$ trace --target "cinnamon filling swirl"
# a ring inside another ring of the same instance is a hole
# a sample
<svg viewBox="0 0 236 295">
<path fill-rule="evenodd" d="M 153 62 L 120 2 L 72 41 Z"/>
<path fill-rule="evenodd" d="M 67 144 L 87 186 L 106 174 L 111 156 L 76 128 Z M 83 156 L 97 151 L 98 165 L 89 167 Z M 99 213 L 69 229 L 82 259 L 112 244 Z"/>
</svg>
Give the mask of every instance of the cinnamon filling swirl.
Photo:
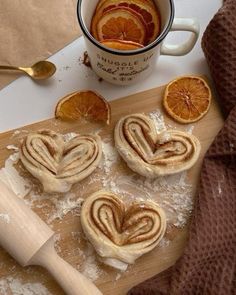
<svg viewBox="0 0 236 295">
<path fill-rule="evenodd" d="M 132 204 L 127 208 L 121 199 L 117 196 L 111 193 L 104 191 L 100 191 L 87 198 L 82 206 L 81 215 L 81 223 L 84 231 L 87 237 L 94 246 L 99 255 L 103 258 L 103 261 L 108 261 L 105 259 L 114 259 L 127 264 L 132 263 L 139 257 L 155 248 L 165 233 L 166 223 L 165 213 L 158 205 L 151 201 L 146 201 L 136 202 Z"/>
<path fill-rule="evenodd" d="M 41 182 L 46 192 L 65 192 L 69 190 L 72 184 L 82 180 L 93 172 L 96 168 L 101 160 L 102 152 L 100 138 L 97 136 L 87 135 L 81 136 L 77 136 L 68 142 L 65 142 L 62 135 L 49 130 L 42 130 L 42 131 L 31 133 L 25 138 L 21 146 L 20 153 L 20 158 L 23 164 L 28 171 Z"/>
<path fill-rule="evenodd" d="M 157 133 L 153 121 L 146 116 L 141 114 L 135 114 L 124 117 L 117 123 L 114 136 L 116 146 L 121 156 L 127 163 L 130 168 L 141 175 L 154 178 L 158 176 L 180 172 L 188 169 L 192 167 L 198 159 L 200 152 L 200 144 L 197 138 L 187 133 L 175 130 L 169 130 L 161 133 Z"/>
</svg>

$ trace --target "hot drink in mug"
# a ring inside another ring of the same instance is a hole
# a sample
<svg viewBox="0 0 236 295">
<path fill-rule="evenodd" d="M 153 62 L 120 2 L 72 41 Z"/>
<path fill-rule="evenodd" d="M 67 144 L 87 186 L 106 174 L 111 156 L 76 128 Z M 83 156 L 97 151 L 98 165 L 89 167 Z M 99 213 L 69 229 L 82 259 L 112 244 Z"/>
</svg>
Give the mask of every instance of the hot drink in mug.
<svg viewBox="0 0 236 295">
<path fill-rule="evenodd" d="M 92 67 L 98 76 L 111 83 L 121 85 L 127 85 L 141 81 L 151 73 L 160 55 L 168 55 L 177 56 L 184 55 L 190 52 L 194 46 L 198 38 L 199 32 L 199 25 L 196 19 L 190 18 L 174 18 L 174 7 L 173 0 L 88 0 L 78 0 L 78 5 L 77 10 L 79 23 L 85 39 L 86 46 Z M 186 42 L 176 45 L 172 45 L 166 44 L 165 39 L 167 35 L 171 31 L 190 31 L 191 35 Z"/>
</svg>

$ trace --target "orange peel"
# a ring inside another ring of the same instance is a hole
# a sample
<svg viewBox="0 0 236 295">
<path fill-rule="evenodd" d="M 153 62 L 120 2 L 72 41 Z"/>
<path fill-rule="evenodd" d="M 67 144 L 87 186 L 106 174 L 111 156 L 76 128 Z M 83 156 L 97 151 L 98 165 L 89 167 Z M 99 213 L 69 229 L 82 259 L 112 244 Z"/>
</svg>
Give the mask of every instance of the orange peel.
<svg viewBox="0 0 236 295">
<path fill-rule="evenodd" d="M 93 91 L 87 90 L 83 90 L 85 91 L 80 91 L 72 93 L 66 96 L 59 100 L 56 106 L 55 111 L 55 118 L 66 121 L 77 121 L 83 118 L 87 119 L 90 121 L 98 122 L 96 121 L 104 122 L 108 125 L 110 124 L 111 116 L 111 109 L 109 103 L 99 94 Z"/>
<path fill-rule="evenodd" d="M 179 77 L 168 84 L 165 90 L 163 102 L 164 107 L 168 114 L 174 119 L 178 122 L 183 123 L 190 123 L 195 122 L 201 119 L 208 111 L 210 107 L 212 96 L 211 90 L 209 86 L 205 80 L 201 77 L 197 76 L 185 76 L 183 77 Z"/>
</svg>

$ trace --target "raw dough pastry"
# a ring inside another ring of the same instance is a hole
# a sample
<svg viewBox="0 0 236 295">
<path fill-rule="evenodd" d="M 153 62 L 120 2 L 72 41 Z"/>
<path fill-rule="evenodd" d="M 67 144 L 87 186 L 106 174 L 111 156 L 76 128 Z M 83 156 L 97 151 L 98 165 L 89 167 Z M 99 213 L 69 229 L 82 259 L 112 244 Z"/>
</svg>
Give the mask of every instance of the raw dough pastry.
<svg viewBox="0 0 236 295">
<path fill-rule="evenodd" d="M 153 121 L 143 114 L 133 114 L 120 119 L 116 126 L 114 135 L 116 148 L 121 156 L 132 170 L 143 176 L 150 178 L 155 178 L 159 176 L 174 174 L 191 168 L 195 164 L 199 157 L 201 148 L 200 142 L 196 137 L 185 132 L 174 130 L 170 130 L 159 133 L 157 132 Z"/>
<path fill-rule="evenodd" d="M 62 135 L 49 130 L 42 130 L 42 131 L 30 133 L 24 140 L 21 146 L 20 153 L 20 158 L 23 164 L 28 171 L 42 183 L 45 192 L 53 193 L 56 192 L 68 192 L 73 184 L 80 181 L 85 178 L 93 172 L 99 164 L 102 156 L 102 150 L 100 137 L 96 135 L 89 135 L 77 136 L 68 142 L 65 142 Z"/>
<path fill-rule="evenodd" d="M 129 264 L 133 264 L 137 258 L 150 251 L 156 247 L 164 235 L 166 228 L 166 219 L 164 211 L 155 203 L 151 201 L 145 201 L 135 202 L 127 208 L 121 199 L 117 196 L 109 192 L 103 191 L 95 193 L 86 199 L 82 207 L 81 214 L 81 222 L 84 232 L 88 239 L 92 244 L 104 263 L 119 269 L 125 270 Z"/>
</svg>

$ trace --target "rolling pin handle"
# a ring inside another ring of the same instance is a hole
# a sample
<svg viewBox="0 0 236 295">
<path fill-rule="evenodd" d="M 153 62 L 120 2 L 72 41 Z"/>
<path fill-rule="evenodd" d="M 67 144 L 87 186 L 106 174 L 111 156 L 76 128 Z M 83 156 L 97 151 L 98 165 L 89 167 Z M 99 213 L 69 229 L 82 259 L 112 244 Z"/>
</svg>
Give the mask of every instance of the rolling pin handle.
<svg viewBox="0 0 236 295">
<path fill-rule="evenodd" d="M 58 256 L 54 248 L 54 242 L 53 237 L 36 253 L 29 263 L 30 265 L 34 264 L 39 265 L 44 267 L 48 270 L 63 289 L 68 295 L 102 295 L 98 288 L 88 279 L 75 269 L 68 263 Z"/>
</svg>

